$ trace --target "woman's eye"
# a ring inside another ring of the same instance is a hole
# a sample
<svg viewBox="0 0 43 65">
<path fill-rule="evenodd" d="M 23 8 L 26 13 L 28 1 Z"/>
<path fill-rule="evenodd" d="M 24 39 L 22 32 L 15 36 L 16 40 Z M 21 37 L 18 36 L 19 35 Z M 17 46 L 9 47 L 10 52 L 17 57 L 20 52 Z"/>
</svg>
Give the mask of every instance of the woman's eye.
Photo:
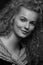
<svg viewBox="0 0 43 65">
<path fill-rule="evenodd" d="M 31 21 L 30 24 L 35 25 L 36 25 L 35 21 Z"/>
<path fill-rule="evenodd" d="M 19 19 L 23 22 L 27 21 L 24 19 L 23 19 Z"/>
</svg>

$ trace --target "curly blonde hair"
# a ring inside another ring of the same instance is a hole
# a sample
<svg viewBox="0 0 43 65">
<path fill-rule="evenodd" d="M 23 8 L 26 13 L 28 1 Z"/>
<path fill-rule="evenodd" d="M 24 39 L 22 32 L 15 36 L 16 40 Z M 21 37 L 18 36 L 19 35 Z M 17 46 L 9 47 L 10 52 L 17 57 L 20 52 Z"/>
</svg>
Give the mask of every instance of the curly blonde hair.
<svg viewBox="0 0 43 65">
<path fill-rule="evenodd" d="M 9 4 L 8 2 L 5 7 L 0 11 L 0 36 L 4 36 L 9 34 L 13 29 L 12 30 L 13 26 L 13 23 L 15 22 L 11 22 L 11 20 L 13 16 L 13 15 L 17 14 L 20 10 L 20 6 L 21 8 L 22 6 L 34 11 L 38 13 L 39 13 L 39 18 L 37 24 L 36 22 L 36 26 L 30 37 L 27 37 L 27 40 L 26 38 L 21 41 L 25 44 L 26 42 L 27 44 L 26 43 L 27 49 L 28 50 L 27 53 L 29 51 L 30 55 L 30 57 L 28 54 L 29 57 L 33 59 L 35 57 L 37 57 L 38 58 L 40 54 L 39 50 L 38 52 L 39 48 L 39 43 L 40 45 L 39 40 L 40 35 L 39 37 L 41 31 L 42 32 L 43 32 L 42 25 L 42 20 L 43 14 L 42 16 L 43 12 L 42 13 L 43 9 L 43 1 L 41 0 L 11 0 L 10 2 L 9 0 Z M 34 57 L 33 58 L 33 56 L 34 56 Z M 36 60 L 37 62 L 37 59 Z M 29 61 L 30 61 L 30 60 L 29 59 Z M 36 64 L 37 64 L 37 63 L 36 62 Z"/>
<path fill-rule="evenodd" d="M 41 14 L 38 16 L 40 16 L 39 20 L 39 21 L 43 19 L 41 19 L 40 18 L 42 18 L 42 2 L 41 1 L 33 0 L 10 0 L 8 4 L 7 2 L 5 7 L 3 7 L 3 8 L 0 12 L 0 34 L 1 36 L 6 35 L 10 34 L 9 33 L 12 29 L 12 24 L 11 20 L 13 16 L 14 15 L 18 13 L 20 9 L 21 6 L 23 6 L 27 8 L 35 11 Z"/>
</svg>

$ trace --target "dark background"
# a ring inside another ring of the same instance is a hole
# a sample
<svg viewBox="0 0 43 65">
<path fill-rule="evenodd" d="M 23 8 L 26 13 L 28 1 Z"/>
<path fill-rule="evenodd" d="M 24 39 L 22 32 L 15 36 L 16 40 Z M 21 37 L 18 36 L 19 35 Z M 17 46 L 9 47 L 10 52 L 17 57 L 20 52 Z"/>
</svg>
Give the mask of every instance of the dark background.
<svg viewBox="0 0 43 65">
<path fill-rule="evenodd" d="M 0 0 L 0 9 L 4 9 L 2 8 L 6 6 L 5 5 L 11 0 Z"/>
</svg>

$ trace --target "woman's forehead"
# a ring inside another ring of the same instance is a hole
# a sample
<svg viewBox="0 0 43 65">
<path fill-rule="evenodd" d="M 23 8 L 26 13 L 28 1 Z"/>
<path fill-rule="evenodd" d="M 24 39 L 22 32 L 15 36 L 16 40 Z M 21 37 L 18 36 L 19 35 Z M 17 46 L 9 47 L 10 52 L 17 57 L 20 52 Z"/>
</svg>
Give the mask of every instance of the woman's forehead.
<svg viewBox="0 0 43 65">
<path fill-rule="evenodd" d="M 38 13 L 29 9 L 25 8 L 26 7 L 21 7 L 18 15 L 21 16 L 23 16 L 27 18 L 34 19 L 34 20 L 38 18 Z"/>
</svg>

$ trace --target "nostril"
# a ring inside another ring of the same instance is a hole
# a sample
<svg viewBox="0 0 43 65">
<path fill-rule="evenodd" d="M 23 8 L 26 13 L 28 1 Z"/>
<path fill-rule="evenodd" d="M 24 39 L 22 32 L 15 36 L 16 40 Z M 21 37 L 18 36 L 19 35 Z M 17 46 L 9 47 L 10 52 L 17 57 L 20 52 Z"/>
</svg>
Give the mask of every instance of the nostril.
<svg viewBox="0 0 43 65">
<path fill-rule="evenodd" d="M 29 27 L 25 27 L 26 30 L 29 30 Z"/>
<path fill-rule="evenodd" d="M 28 23 L 25 27 L 26 30 L 29 30 L 29 25 Z"/>
</svg>

